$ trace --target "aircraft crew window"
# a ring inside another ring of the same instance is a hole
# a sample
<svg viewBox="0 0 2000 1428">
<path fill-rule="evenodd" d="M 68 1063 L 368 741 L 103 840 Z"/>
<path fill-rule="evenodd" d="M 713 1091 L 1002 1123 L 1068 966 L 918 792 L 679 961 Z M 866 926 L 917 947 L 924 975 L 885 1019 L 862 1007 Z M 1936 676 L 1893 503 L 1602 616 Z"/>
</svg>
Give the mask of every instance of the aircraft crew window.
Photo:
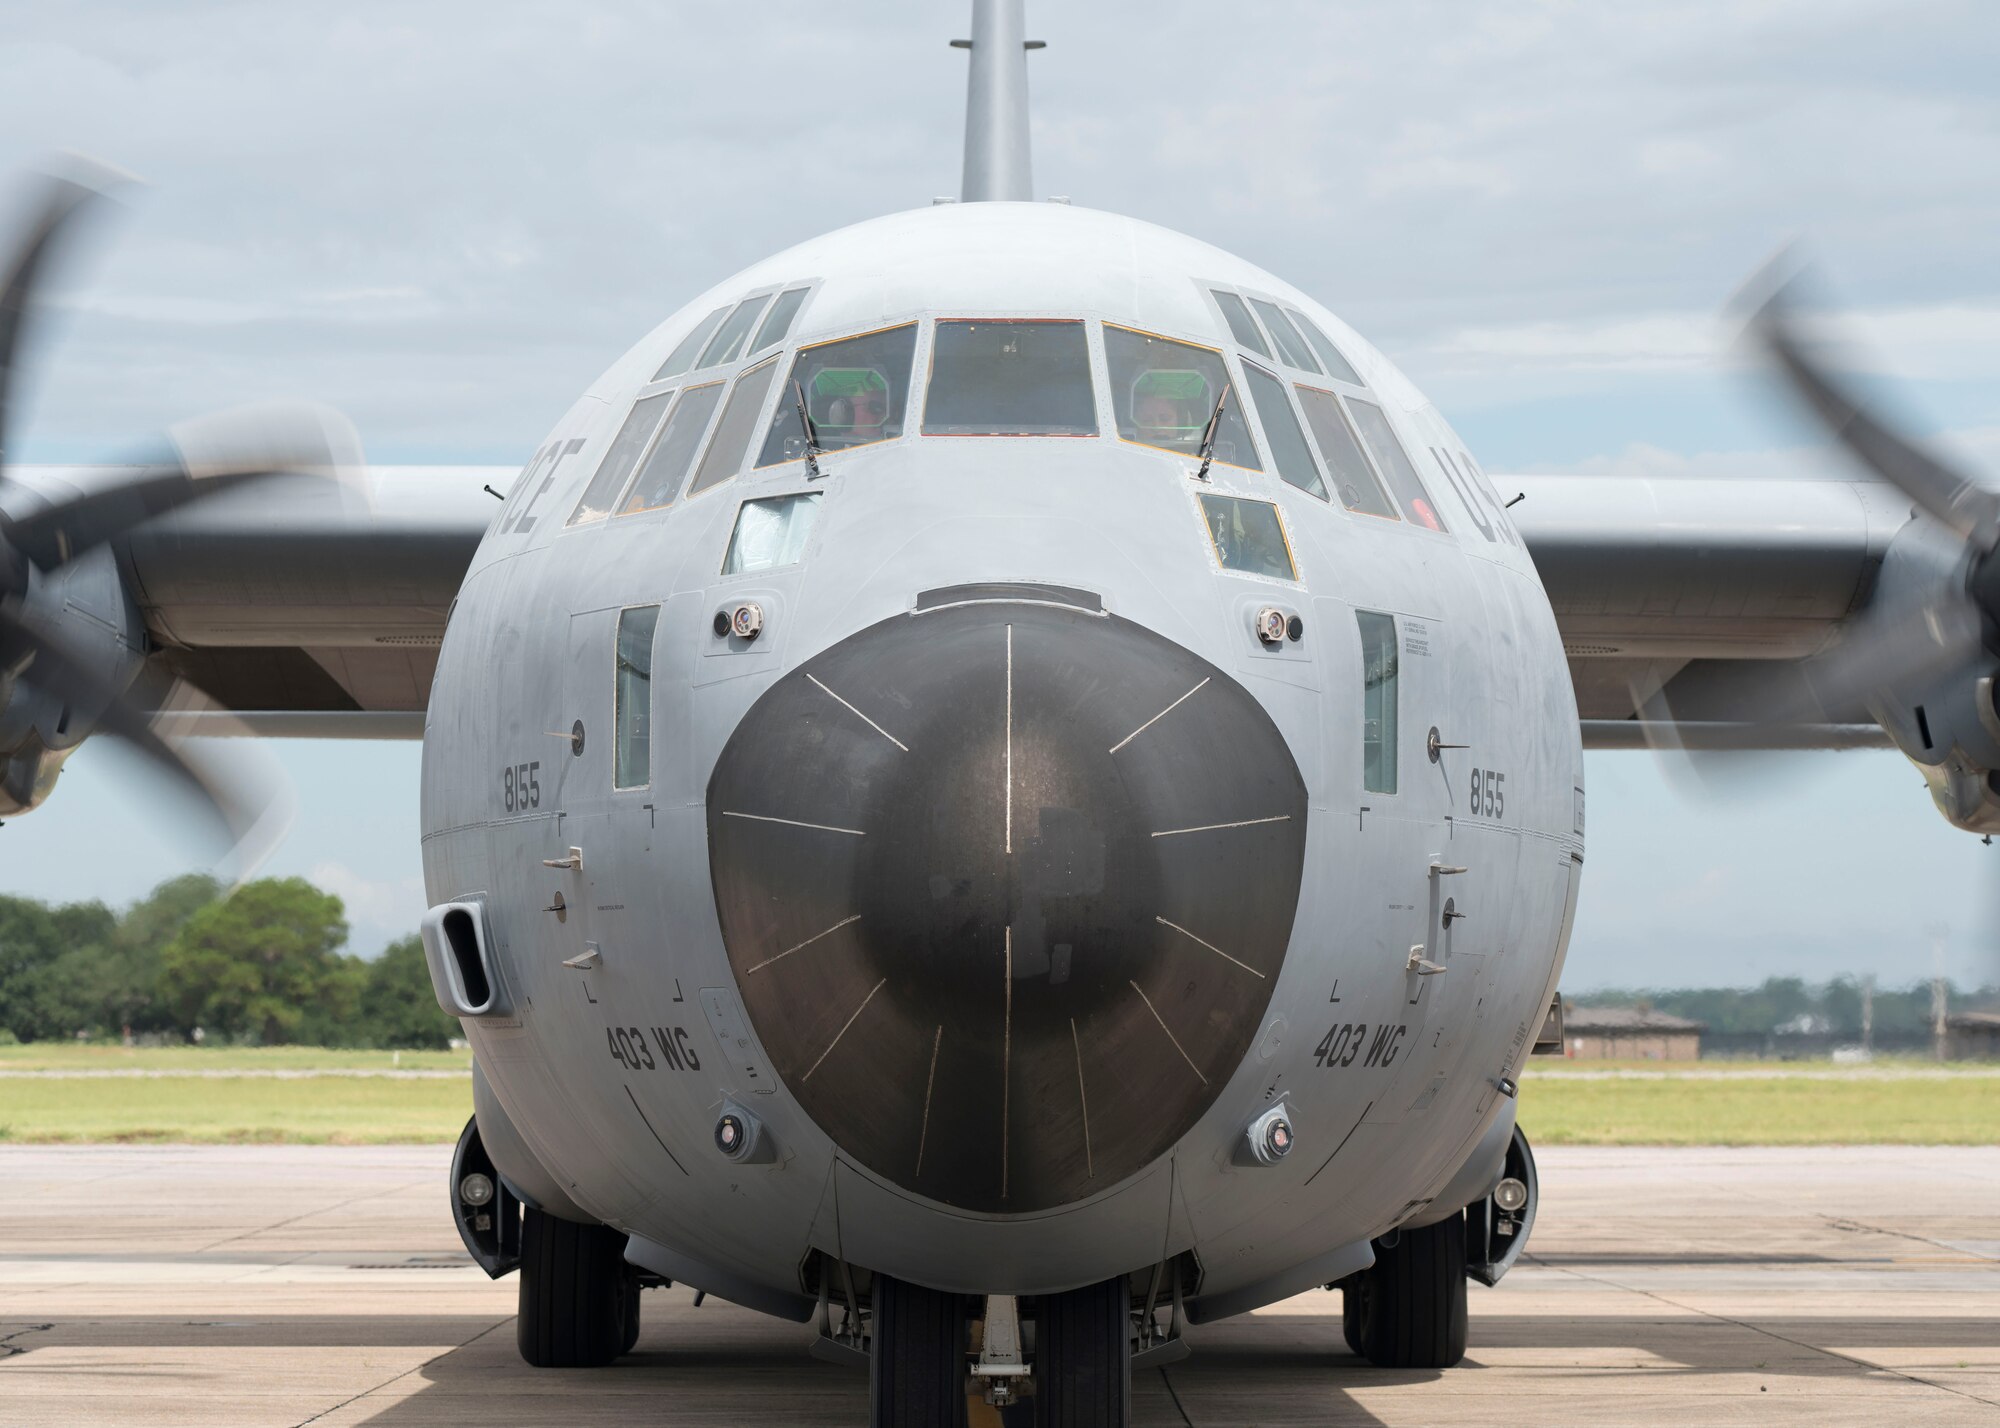
<svg viewBox="0 0 2000 1428">
<path fill-rule="evenodd" d="M 721 573 L 727 575 L 753 573 L 799 562 L 817 516 L 820 493 L 806 493 L 748 501 L 741 505 Z"/>
<path fill-rule="evenodd" d="M 653 640 L 659 612 L 659 606 L 630 607 L 620 612 L 617 633 L 614 697 L 614 786 L 621 789 L 645 787 L 650 783 L 651 671 Z"/>
<path fill-rule="evenodd" d="M 639 457 L 643 454 L 674 395 L 671 390 L 639 400 L 614 438 L 567 522 L 571 526 L 601 519 L 609 513 Z"/>
<path fill-rule="evenodd" d="M 940 320 L 936 326 L 922 428 L 925 435 L 1044 436 L 1095 437 L 1098 431 L 1085 325 L 1079 320 L 1027 321 Z"/>
<path fill-rule="evenodd" d="M 1223 314 L 1233 336 L 1239 345 L 1267 358 L 1272 355 L 1242 299 L 1236 294 L 1219 290 L 1210 290 Z"/>
<path fill-rule="evenodd" d="M 1104 331 L 1115 418 L 1120 437 L 1137 443 L 1191 456 L 1196 453 L 1225 386 L 1230 385 L 1220 352 L 1106 323 Z M 1232 391 L 1218 424 L 1214 454 L 1216 461 L 1252 470 L 1263 469 L 1242 414 L 1241 394 Z"/>
<path fill-rule="evenodd" d="M 707 341 L 730 310 L 724 306 L 708 314 L 675 348 L 651 380 L 658 381 L 681 375 L 689 369 L 696 354 Z"/>
<path fill-rule="evenodd" d="M 1225 569 L 1289 580 L 1297 580 L 1292 554 L 1276 508 L 1272 503 L 1203 492 L 1200 498 L 1212 545 L 1220 564 Z"/>
<path fill-rule="evenodd" d="M 1307 345 L 1284 312 L 1274 304 L 1253 297 L 1250 301 L 1279 351 L 1280 359 L 1291 366 L 1316 373 L 1321 370 Z"/>
<path fill-rule="evenodd" d="M 1363 782 L 1365 791 L 1393 795 L 1397 790 L 1398 687 L 1398 650 L 1394 617 L 1384 614 L 1357 610 L 1360 633 L 1364 679 L 1363 736 Z"/>
<path fill-rule="evenodd" d="M 1323 500 L 1328 499 L 1326 488 L 1283 385 L 1277 378 L 1246 361 L 1243 365 L 1248 395 L 1261 422 L 1277 473 L 1284 481 Z"/>
<path fill-rule="evenodd" d="M 1302 312 L 1293 311 L 1289 313 L 1325 365 L 1327 376 L 1358 386 L 1365 385 L 1359 375 L 1324 333 Z"/>
<path fill-rule="evenodd" d="M 1416 469 L 1398 440 L 1382 408 L 1370 402 L 1350 397 L 1347 402 L 1366 445 L 1386 478 L 1412 519 L 1431 530 L 1442 532 L 1446 529 Z"/>
<path fill-rule="evenodd" d="M 748 447 L 777 367 L 776 356 L 745 371 L 737 378 L 716 429 L 689 488 L 690 495 L 703 491 L 736 475 L 744 466 L 748 456 Z"/>
<path fill-rule="evenodd" d="M 1296 388 L 1308 423 L 1338 498 L 1348 510 L 1395 520 L 1401 518 L 1376 477 L 1333 393 L 1301 385 Z"/>
<path fill-rule="evenodd" d="M 760 325 L 749 350 L 753 353 L 782 341 L 789 333 L 793 323 L 808 294 L 808 288 L 795 288 L 782 292 Z"/>
<path fill-rule="evenodd" d="M 735 308 L 703 351 L 697 369 L 730 363 L 743 354 L 745 344 L 768 298 L 768 294 L 746 299 Z"/>
<path fill-rule="evenodd" d="M 767 437 L 757 462 L 759 469 L 805 456 L 805 434 L 798 416 L 798 396 L 802 391 L 821 452 L 840 451 L 902 436 L 917 328 L 914 322 L 860 336 L 801 348 L 781 389 Z"/>
<path fill-rule="evenodd" d="M 719 381 L 685 389 L 616 514 L 623 515 L 665 507 L 673 502 L 699 448 L 702 437 L 724 388 Z"/>
</svg>

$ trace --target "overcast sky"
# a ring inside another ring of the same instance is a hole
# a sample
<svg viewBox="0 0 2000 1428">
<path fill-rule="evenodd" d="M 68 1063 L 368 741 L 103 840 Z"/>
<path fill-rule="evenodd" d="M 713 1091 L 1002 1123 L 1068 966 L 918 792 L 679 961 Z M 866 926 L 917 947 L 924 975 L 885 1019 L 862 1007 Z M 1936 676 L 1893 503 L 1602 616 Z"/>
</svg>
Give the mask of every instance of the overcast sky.
<svg viewBox="0 0 2000 1428">
<path fill-rule="evenodd" d="M 1153 220 L 1237 251 L 1321 297 L 1406 367 L 1495 471 L 1688 474 L 1845 471 L 1730 355 L 1719 313 L 1731 292 L 1784 242 L 1806 238 L 1907 421 L 1966 458 L 2000 471 L 2000 22 L 1990 4 L 1764 0 L 1649 5 L 1272 3 L 1232 7 L 1158 0 L 1145 6 L 1030 5 L 1037 191 Z M 965 59 L 945 46 L 967 23 L 959 5 L 480 4 L 17 6 L 0 49 L 0 176 L 78 150 L 147 181 L 64 274 L 60 319 L 44 325 L 18 455 L 31 461 L 116 457 L 183 416 L 257 397 L 313 396 L 349 411 L 377 461 L 521 462 L 587 381 L 690 295 L 767 253 L 836 226 L 957 192 Z M 1932 971 L 1931 927 L 1949 925 L 1944 968 L 1960 978 L 2000 978 L 2000 852 L 1947 828 L 1907 764 L 1890 754 L 1796 756 L 1724 802 L 1691 802 L 1648 755 L 1592 755 L 1590 856 L 1568 982 L 1573 989 L 1871 971 L 1894 983 Z M 348 898 L 357 947 L 370 953 L 419 914 L 415 745 L 275 745 L 298 786 L 299 819 L 270 870 L 307 873 Z M 113 749 L 76 755 L 52 804 L 0 831 L 0 888 L 125 902 L 185 863 Z"/>
</svg>

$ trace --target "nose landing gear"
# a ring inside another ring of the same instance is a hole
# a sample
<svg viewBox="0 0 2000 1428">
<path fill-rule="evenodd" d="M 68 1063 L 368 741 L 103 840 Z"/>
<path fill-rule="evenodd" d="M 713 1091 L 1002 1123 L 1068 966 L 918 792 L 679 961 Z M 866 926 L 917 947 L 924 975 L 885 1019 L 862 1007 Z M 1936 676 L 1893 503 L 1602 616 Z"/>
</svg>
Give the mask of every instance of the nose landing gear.
<svg viewBox="0 0 2000 1428">
<path fill-rule="evenodd" d="M 524 1206 L 517 1331 L 520 1356 L 534 1367 L 600 1367 L 631 1350 L 638 1338 L 640 1270 L 624 1261 L 625 1235 L 605 1226 L 577 1224 Z"/>
<path fill-rule="evenodd" d="M 1343 1296 L 1343 1334 L 1350 1349 L 1378 1367 L 1443 1368 L 1458 1364 L 1467 1347 L 1466 1231 L 1463 1214 L 1454 1214 L 1430 1226 L 1393 1232 L 1389 1244 L 1378 1240 L 1374 1265 L 1341 1281 Z"/>
<path fill-rule="evenodd" d="M 1020 1303 L 1033 1311 L 1032 1371 L 1026 1396 L 1020 1391 L 1021 1325 L 1006 1315 L 1010 1296 L 990 1296 L 979 1363 L 971 1363 L 971 1323 L 978 1300 L 933 1290 L 876 1274 L 873 1285 L 871 1369 L 871 1422 L 874 1428 L 965 1428 L 971 1398 L 1001 1405 L 1006 1424 L 1031 1422 L 1038 1428 L 1125 1428 L 1130 1414 L 1133 1329 L 1132 1295 L 1126 1277 Z"/>
</svg>

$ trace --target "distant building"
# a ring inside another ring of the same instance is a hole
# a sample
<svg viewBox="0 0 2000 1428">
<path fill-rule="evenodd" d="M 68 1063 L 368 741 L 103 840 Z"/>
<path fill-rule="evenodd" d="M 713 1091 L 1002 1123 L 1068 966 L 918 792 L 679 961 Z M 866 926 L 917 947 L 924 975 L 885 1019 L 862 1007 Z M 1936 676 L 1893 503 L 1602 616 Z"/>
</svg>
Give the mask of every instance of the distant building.
<svg viewBox="0 0 2000 1428">
<path fill-rule="evenodd" d="M 1630 1007 L 1591 1007 L 1570 1005 L 1565 1010 L 1566 1056 L 1577 1059 L 1674 1060 L 1698 1060 L 1702 1035 L 1707 1029 L 1705 1024 L 1649 1009 Z"/>
<path fill-rule="evenodd" d="M 1945 1057 L 1955 1060 L 2000 1060 L 2000 1013 L 1954 1013 L 1946 1018 Z"/>
</svg>

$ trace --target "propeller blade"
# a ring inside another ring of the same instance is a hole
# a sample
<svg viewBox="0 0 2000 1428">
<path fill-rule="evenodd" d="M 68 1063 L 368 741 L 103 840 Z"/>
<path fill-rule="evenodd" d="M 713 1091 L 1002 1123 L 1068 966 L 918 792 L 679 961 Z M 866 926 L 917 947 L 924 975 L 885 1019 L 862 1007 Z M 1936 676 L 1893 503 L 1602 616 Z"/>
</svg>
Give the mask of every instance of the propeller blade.
<svg viewBox="0 0 2000 1428">
<path fill-rule="evenodd" d="M 34 213 L 0 277 L 0 469 L 4 469 L 7 450 L 8 419 L 16 390 L 15 378 L 20 362 L 22 336 L 44 266 L 77 218 L 94 202 L 103 199 L 103 189 L 93 184 L 50 175 L 34 205 Z M 102 176 L 108 181 L 116 177 L 105 169 Z"/>
<path fill-rule="evenodd" d="M 1847 385 L 1836 379 L 1795 322 L 1792 296 L 1797 278 L 1780 283 L 1751 315 L 1751 326 L 1800 399 L 1859 461 L 1910 498 L 1920 509 L 1987 552 L 2000 536 L 2000 496 L 1873 417 Z"/>
<path fill-rule="evenodd" d="M 156 726 L 156 716 L 68 654 L 59 643 L 23 621 L 10 609 L 0 604 L 0 648 L 16 677 L 91 717 L 96 733 L 111 735 L 129 746 L 166 780 L 167 786 L 190 803 L 239 863 L 275 844 L 272 790 L 254 788 L 248 780 L 229 776 L 218 764 L 191 754 L 178 739 L 164 736 Z M 182 703 L 193 694 L 187 690 L 176 697 Z"/>
<path fill-rule="evenodd" d="M 362 460 L 358 435 L 346 417 L 329 407 L 306 403 L 269 403 L 235 408 L 179 425 L 169 432 L 179 461 L 145 466 L 117 478 L 114 483 L 67 490 L 59 494 L 15 488 L 14 503 L 26 507 L 21 513 L 0 518 L 0 537 L 44 571 L 123 533 L 142 522 L 219 491 L 277 474 L 294 473 L 334 480 L 359 489 Z"/>
</svg>

